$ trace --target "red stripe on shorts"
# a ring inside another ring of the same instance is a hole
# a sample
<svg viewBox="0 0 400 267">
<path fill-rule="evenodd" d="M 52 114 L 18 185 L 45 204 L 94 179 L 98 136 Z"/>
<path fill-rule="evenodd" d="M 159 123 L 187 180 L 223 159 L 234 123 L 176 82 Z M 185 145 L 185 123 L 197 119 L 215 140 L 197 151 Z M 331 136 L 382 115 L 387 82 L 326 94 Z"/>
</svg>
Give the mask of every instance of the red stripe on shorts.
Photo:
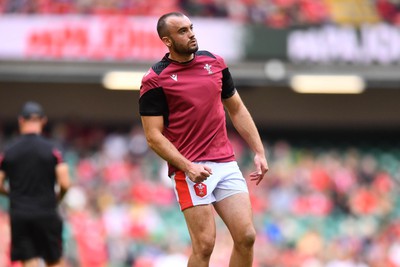
<svg viewBox="0 0 400 267">
<path fill-rule="evenodd" d="M 175 176 L 176 190 L 178 194 L 179 202 L 182 211 L 185 209 L 193 206 L 193 204 L 188 186 L 186 180 L 186 176 L 184 172 L 180 171 L 176 171 Z"/>
</svg>

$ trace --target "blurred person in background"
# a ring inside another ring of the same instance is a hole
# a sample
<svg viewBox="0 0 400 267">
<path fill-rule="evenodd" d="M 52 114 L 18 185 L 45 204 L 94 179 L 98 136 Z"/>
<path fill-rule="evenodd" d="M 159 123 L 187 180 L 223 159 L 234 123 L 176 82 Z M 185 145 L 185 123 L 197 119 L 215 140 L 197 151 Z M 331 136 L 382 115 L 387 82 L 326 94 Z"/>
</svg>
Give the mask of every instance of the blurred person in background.
<svg viewBox="0 0 400 267">
<path fill-rule="evenodd" d="M 10 202 L 11 244 L 11 261 L 22 261 L 24 267 L 31 267 L 40 266 L 40 258 L 44 259 L 47 266 L 57 267 L 63 265 L 62 256 L 62 231 L 63 223 L 57 209 L 58 204 L 66 193 L 70 185 L 70 181 L 68 165 L 64 162 L 60 150 L 49 140 L 42 136 L 42 130 L 48 120 L 41 106 L 35 102 L 28 102 L 24 104 L 18 119 L 20 132 L 20 136 L 5 148 L 4 152 L 0 156 L 0 193 L 9 196 Z M 58 184 L 58 190 L 55 189 Z"/>
<path fill-rule="evenodd" d="M 173 12 L 162 15 L 158 20 L 157 29 L 160 38 L 169 51 L 161 61 L 152 66 L 143 79 L 140 93 L 139 106 L 142 123 L 149 146 L 169 164 L 169 172 L 180 207 L 183 212 L 192 242 L 192 252 L 188 261 L 188 267 L 209 266 L 210 258 L 215 245 L 216 231 L 213 207 L 228 227 L 234 242 L 229 266 L 250 267 L 253 261 L 253 249 L 256 233 L 253 223 L 252 210 L 246 182 L 238 166 L 232 146 L 227 135 L 224 107 L 225 107 L 236 129 L 255 154 L 254 161 L 256 170 L 250 174 L 250 179 L 259 184 L 268 170 L 268 166 L 263 145 L 256 127 L 251 116 L 237 92 L 228 68 L 221 57 L 206 51 L 198 51 L 198 46 L 190 19 L 181 13 Z"/>
</svg>

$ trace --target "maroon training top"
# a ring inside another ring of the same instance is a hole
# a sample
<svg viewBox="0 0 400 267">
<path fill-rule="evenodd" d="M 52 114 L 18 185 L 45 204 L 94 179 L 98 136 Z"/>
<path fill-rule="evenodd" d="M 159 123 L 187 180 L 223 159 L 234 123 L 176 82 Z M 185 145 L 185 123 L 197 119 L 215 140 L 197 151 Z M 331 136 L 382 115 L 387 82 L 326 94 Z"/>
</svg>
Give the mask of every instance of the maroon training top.
<svg viewBox="0 0 400 267">
<path fill-rule="evenodd" d="M 234 95 L 236 91 L 231 75 L 223 59 L 219 56 L 206 51 L 198 51 L 190 62 L 181 63 L 168 59 L 168 52 L 160 62 L 152 66 L 142 79 L 142 85 L 140 90 L 139 111 L 141 116 L 164 116 L 164 127 L 163 134 L 177 148 L 180 153 L 191 161 L 205 161 L 226 162 L 235 160 L 233 149 L 227 135 L 225 113 L 221 99 L 226 99 Z M 177 170 L 170 165 L 169 174 Z"/>
</svg>

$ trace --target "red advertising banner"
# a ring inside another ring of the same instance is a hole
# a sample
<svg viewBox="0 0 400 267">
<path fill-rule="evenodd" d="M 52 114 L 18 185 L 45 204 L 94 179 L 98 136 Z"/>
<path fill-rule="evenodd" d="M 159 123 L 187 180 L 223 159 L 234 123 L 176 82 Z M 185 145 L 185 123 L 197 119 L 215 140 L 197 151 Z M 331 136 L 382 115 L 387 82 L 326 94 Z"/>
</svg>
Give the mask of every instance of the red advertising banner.
<svg viewBox="0 0 400 267">
<path fill-rule="evenodd" d="M 158 18 L 152 17 L 104 16 L 39 16 L 5 15 L 0 18 L 0 34 L 2 38 L 0 45 L 0 59 L 49 60 L 70 60 L 117 61 L 135 60 L 144 61 L 160 60 L 167 50 L 157 35 L 156 26 Z M 195 32 L 200 44 L 200 49 L 208 49 L 228 59 L 235 59 L 240 57 L 240 43 L 236 41 L 241 38 L 239 26 L 222 20 L 206 20 L 198 19 L 195 23 Z"/>
<path fill-rule="evenodd" d="M 42 25 L 30 29 L 26 32 L 24 57 L 31 58 L 74 59 L 109 60 L 128 60 L 132 59 L 149 60 L 158 59 L 166 50 L 163 45 L 149 21 L 142 21 L 130 20 L 126 17 L 103 17 L 86 20 L 81 18 L 71 20 L 61 21 L 57 21 L 56 25 L 52 24 Z"/>
</svg>

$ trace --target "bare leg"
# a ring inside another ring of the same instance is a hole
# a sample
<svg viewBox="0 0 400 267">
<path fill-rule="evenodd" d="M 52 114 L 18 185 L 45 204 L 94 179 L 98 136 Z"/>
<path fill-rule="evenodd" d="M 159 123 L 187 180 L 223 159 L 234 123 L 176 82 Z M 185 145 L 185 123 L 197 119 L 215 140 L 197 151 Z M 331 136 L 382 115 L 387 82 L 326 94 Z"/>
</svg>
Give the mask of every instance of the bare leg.
<svg viewBox="0 0 400 267">
<path fill-rule="evenodd" d="M 188 267 L 208 267 L 211 255 L 214 248 L 216 235 L 216 229 L 212 205 L 202 205 L 193 207 L 187 209 L 183 212 L 185 217 L 192 243 L 192 253 L 189 258 Z"/>
<path fill-rule="evenodd" d="M 248 193 L 238 193 L 222 200 L 214 205 L 217 212 L 220 216 L 227 226 L 232 236 L 234 243 L 229 266 L 232 267 L 251 267 L 253 260 L 253 248 L 256 234 L 253 223 L 251 205 Z"/>
</svg>

